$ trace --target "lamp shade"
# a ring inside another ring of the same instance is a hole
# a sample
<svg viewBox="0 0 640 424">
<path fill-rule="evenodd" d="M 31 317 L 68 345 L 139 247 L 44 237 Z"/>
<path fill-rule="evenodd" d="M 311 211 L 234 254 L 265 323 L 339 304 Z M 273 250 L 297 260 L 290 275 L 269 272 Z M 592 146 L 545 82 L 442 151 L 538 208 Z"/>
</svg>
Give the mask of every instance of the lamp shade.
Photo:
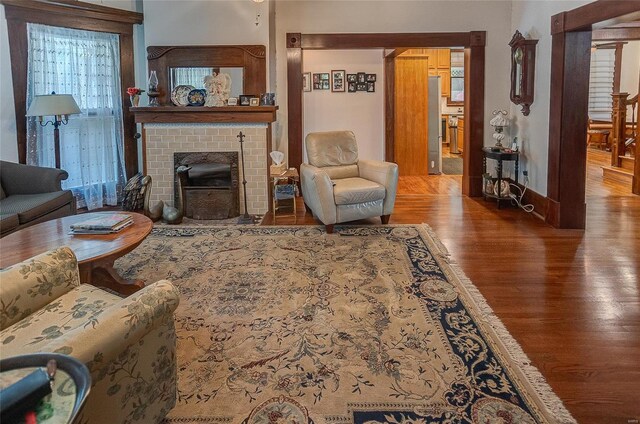
<svg viewBox="0 0 640 424">
<path fill-rule="evenodd" d="M 44 116 L 69 115 L 74 114 L 80 114 L 81 111 L 72 95 L 66 94 L 51 94 L 47 95 L 37 95 L 31 103 L 26 114 L 27 117 L 35 116 L 39 117 Z"/>
</svg>

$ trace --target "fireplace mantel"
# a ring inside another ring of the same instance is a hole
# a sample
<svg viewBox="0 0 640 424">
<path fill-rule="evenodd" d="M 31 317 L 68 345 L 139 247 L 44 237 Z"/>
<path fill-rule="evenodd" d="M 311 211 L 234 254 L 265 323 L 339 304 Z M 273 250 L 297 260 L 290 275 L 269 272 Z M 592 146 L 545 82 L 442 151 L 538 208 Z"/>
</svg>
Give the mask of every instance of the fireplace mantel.
<svg viewBox="0 0 640 424">
<path fill-rule="evenodd" d="M 277 106 L 254 106 L 198 107 L 187 106 L 183 107 L 177 106 L 160 106 L 156 107 L 131 107 L 130 110 L 134 115 L 136 123 L 265 123 L 269 124 L 276 121 L 276 113 L 279 107 Z"/>
</svg>

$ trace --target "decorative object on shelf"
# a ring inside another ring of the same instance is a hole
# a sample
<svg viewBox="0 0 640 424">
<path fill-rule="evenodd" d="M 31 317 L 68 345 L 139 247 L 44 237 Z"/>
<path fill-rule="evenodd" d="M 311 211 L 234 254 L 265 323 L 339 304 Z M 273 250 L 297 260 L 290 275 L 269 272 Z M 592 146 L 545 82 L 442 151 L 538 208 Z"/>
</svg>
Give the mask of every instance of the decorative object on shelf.
<svg viewBox="0 0 640 424">
<path fill-rule="evenodd" d="M 275 104 L 275 93 L 265 93 L 260 96 L 260 105 L 265 106 L 274 106 Z"/>
<path fill-rule="evenodd" d="M 227 101 L 227 105 L 230 106 L 237 106 L 238 104 L 238 98 L 236 97 L 230 97 Z"/>
<path fill-rule="evenodd" d="M 54 128 L 54 139 L 55 167 L 59 169 L 61 167 L 60 152 L 60 139 L 59 128 L 61 124 L 67 125 L 69 119 L 69 115 L 80 114 L 81 110 L 71 94 L 57 94 L 53 92 L 49 95 L 37 95 L 29 106 L 26 117 L 37 117 L 41 126 L 45 126 L 51 123 Z M 52 116 L 51 120 L 44 121 L 45 116 Z"/>
<path fill-rule="evenodd" d="M 305 72 L 307 73 L 303 73 L 303 91 L 306 92 L 310 92 L 311 90 L 311 72 Z"/>
<path fill-rule="evenodd" d="M 165 204 L 164 203 L 162 215 L 163 220 L 168 224 L 172 225 L 179 224 L 182 222 L 184 214 L 184 199 L 183 192 L 184 188 L 183 180 L 185 179 L 186 173 L 192 168 L 187 166 L 183 165 L 177 168 L 176 172 L 178 175 L 178 180 L 177 203 L 176 207 L 172 207 Z"/>
<path fill-rule="evenodd" d="M 244 208 L 244 213 L 240 216 L 238 220 L 238 224 L 253 224 L 255 221 L 255 217 L 248 213 L 247 192 L 246 185 L 247 183 L 246 178 L 244 158 L 244 153 L 243 146 L 245 135 L 240 131 L 237 136 L 239 140 L 241 152 L 242 176 L 243 180 L 242 182 L 243 186 Z"/>
<path fill-rule="evenodd" d="M 273 163 L 270 167 L 270 175 L 277 175 L 281 174 L 286 171 L 286 166 L 284 162 L 284 153 L 279 151 L 270 151 L 270 156 L 273 162 Z"/>
<path fill-rule="evenodd" d="M 188 97 L 188 105 L 191 106 L 203 106 L 205 103 L 205 99 L 206 101 L 207 94 L 206 90 L 202 89 L 194 89 L 189 92 Z"/>
<path fill-rule="evenodd" d="M 498 195 L 498 186 L 497 182 L 493 184 L 493 190 L 492 190 L 494 195 L 502 198 L 506 198 L 510 196 L 510 191 L 509 182 L 505 180 L 501 180 L 500 183 L 500 192 Z"/>
<path fill-rule="evenodd" d="M 190 92 L 196 88 L 190 85 L 178 85 L 172 90 L 171 95 L 171 100 L 174 105 L 179 106 L 185 106 L 189 105 L 188 97 Z"/>
<path fill-rule="evenodd" d="M 240 106 L 250 106 L 250 102 L 251 98 L 256 97 L 253 95 L 240 95 Z"/>
<path fill-rule="evenodd" d="M 130 97 L 131 106 L 134 107 L 138 107 L 139 105 L 140 94 L 141 94 L 146 91 L 136 87 L 131 87 L 127 88 L 127 93 Z"/>
<path fill-rule="evenodd" d="M 155 70 L 151 70 L 148 82 L 148 90 L 147 94 L 149 98 L 149 102 L 148 106 L 155 107 L 159 106 L 158 96 L 160 95 L 158 88 L 158 78 Z"/>
<path fill-rule="evenodd" d="M 331 92 L 345 92 L 345 88 L 346 70 L 331 70 Z"/>
<path fill-rule="evenodd" d="M 514 104 L 522 106 L 521 110 L 524 116 L 528 116 L 530 112 L 530 106 L 534 100 L 535 59 L 535 53 L 538 40 L 527 40 L 517 29 L 509 44 L 511 47 L 511 78 L 510 99 Z"/>
<path fill-rule="evenodd" d="M 256 97 L 252 97 L 251 99 L 250 97 L 250 106 L 255 107 L 260 106 L 260 98 Z"/>
<path fill-rule="evenodd" d="M 313 76 L 313 89 L 316 90 L 329 90 L 330 88 L 330 74 L 328 73 L 314 73 Z"/>
<path fill-rule="evenodd" d="M 504 110 L 495 110 L 491 113 L 495 116 L 490 120 L 490 125 L 494 127 L 494 132 L 493 137 L 496 141 L 494 147 L 499 149 L 503 148 L 502 141 L 505 137 L 505 135 L 503 132 L 505 127 L 509 126 L 509 122 L 506 117 L 508 113 Z"/>
<path fill-rule="evenodd" d="M 204 77 L 204 87 L 207 91 L 206 100 L 204 105 L 210 107 L 220 107 L 226 105 L 231 93 L 231 88 L 232 80 L 229 74 L 220 72 Z"/>
</svg>

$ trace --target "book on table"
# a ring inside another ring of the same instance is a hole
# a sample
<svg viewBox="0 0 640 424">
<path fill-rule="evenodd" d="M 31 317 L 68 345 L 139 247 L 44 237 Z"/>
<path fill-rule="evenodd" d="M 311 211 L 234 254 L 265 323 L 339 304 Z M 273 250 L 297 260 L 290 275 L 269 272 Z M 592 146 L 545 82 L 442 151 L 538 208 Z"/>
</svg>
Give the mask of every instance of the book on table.
<svg viewBox="0 0 640 424">
<path fill-rule="evenodd" d="M 100 213 L 99 216 L 91 218 L 75 223 L 70 226 L 72 234 L 109 234 L 118 232 L 132 224 L 133 220 L 131 215 L 119 213 Z"/>
</svg>

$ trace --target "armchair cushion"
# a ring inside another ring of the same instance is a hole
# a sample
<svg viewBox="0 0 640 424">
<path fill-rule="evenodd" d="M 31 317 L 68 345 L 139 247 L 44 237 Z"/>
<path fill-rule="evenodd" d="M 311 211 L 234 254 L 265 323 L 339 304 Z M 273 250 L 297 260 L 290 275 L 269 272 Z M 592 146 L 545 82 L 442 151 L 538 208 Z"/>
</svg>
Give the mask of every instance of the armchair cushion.
<svg viewBox="0 0 640 424">
<path fill-rule="evenodd" d="M 383 200 L 385 196 L 385 187 L 375 182 L 357 177 L 334 180 L 334 197 L 336 205 L 343 205 L 363 203 L 380 200 Z"/>
<path fill-rule="evenodd" d="M 55 192 L 33 194 L 16 194 L 3 199 L 0 207 L 3 214 L 18 214 L 20 223 L 23 224 L 32 221 L 53 211 L 63 207 L 74 201 L 71 191 L 57 191 Z"/>
<path fill-rule="evenodd" d="M 61 181 L 68 179 L 68 173 L 61 169 L 33 166 L 4 161 L 0 161 L 0 182 L 7 197 L 18 194 L 32 194 L 50 192 L 61 191 Z"/>
<path fill-rule="evenodd" d="M 326 167 L 350 165 L 356 164 L 358 160 L 358 149 L 354 133 L 351 131 L 332 131 L 328 132 L 311 133 L 307 135 L 305 142 L 309 164 L 318 167 Z"/>
</svg>

